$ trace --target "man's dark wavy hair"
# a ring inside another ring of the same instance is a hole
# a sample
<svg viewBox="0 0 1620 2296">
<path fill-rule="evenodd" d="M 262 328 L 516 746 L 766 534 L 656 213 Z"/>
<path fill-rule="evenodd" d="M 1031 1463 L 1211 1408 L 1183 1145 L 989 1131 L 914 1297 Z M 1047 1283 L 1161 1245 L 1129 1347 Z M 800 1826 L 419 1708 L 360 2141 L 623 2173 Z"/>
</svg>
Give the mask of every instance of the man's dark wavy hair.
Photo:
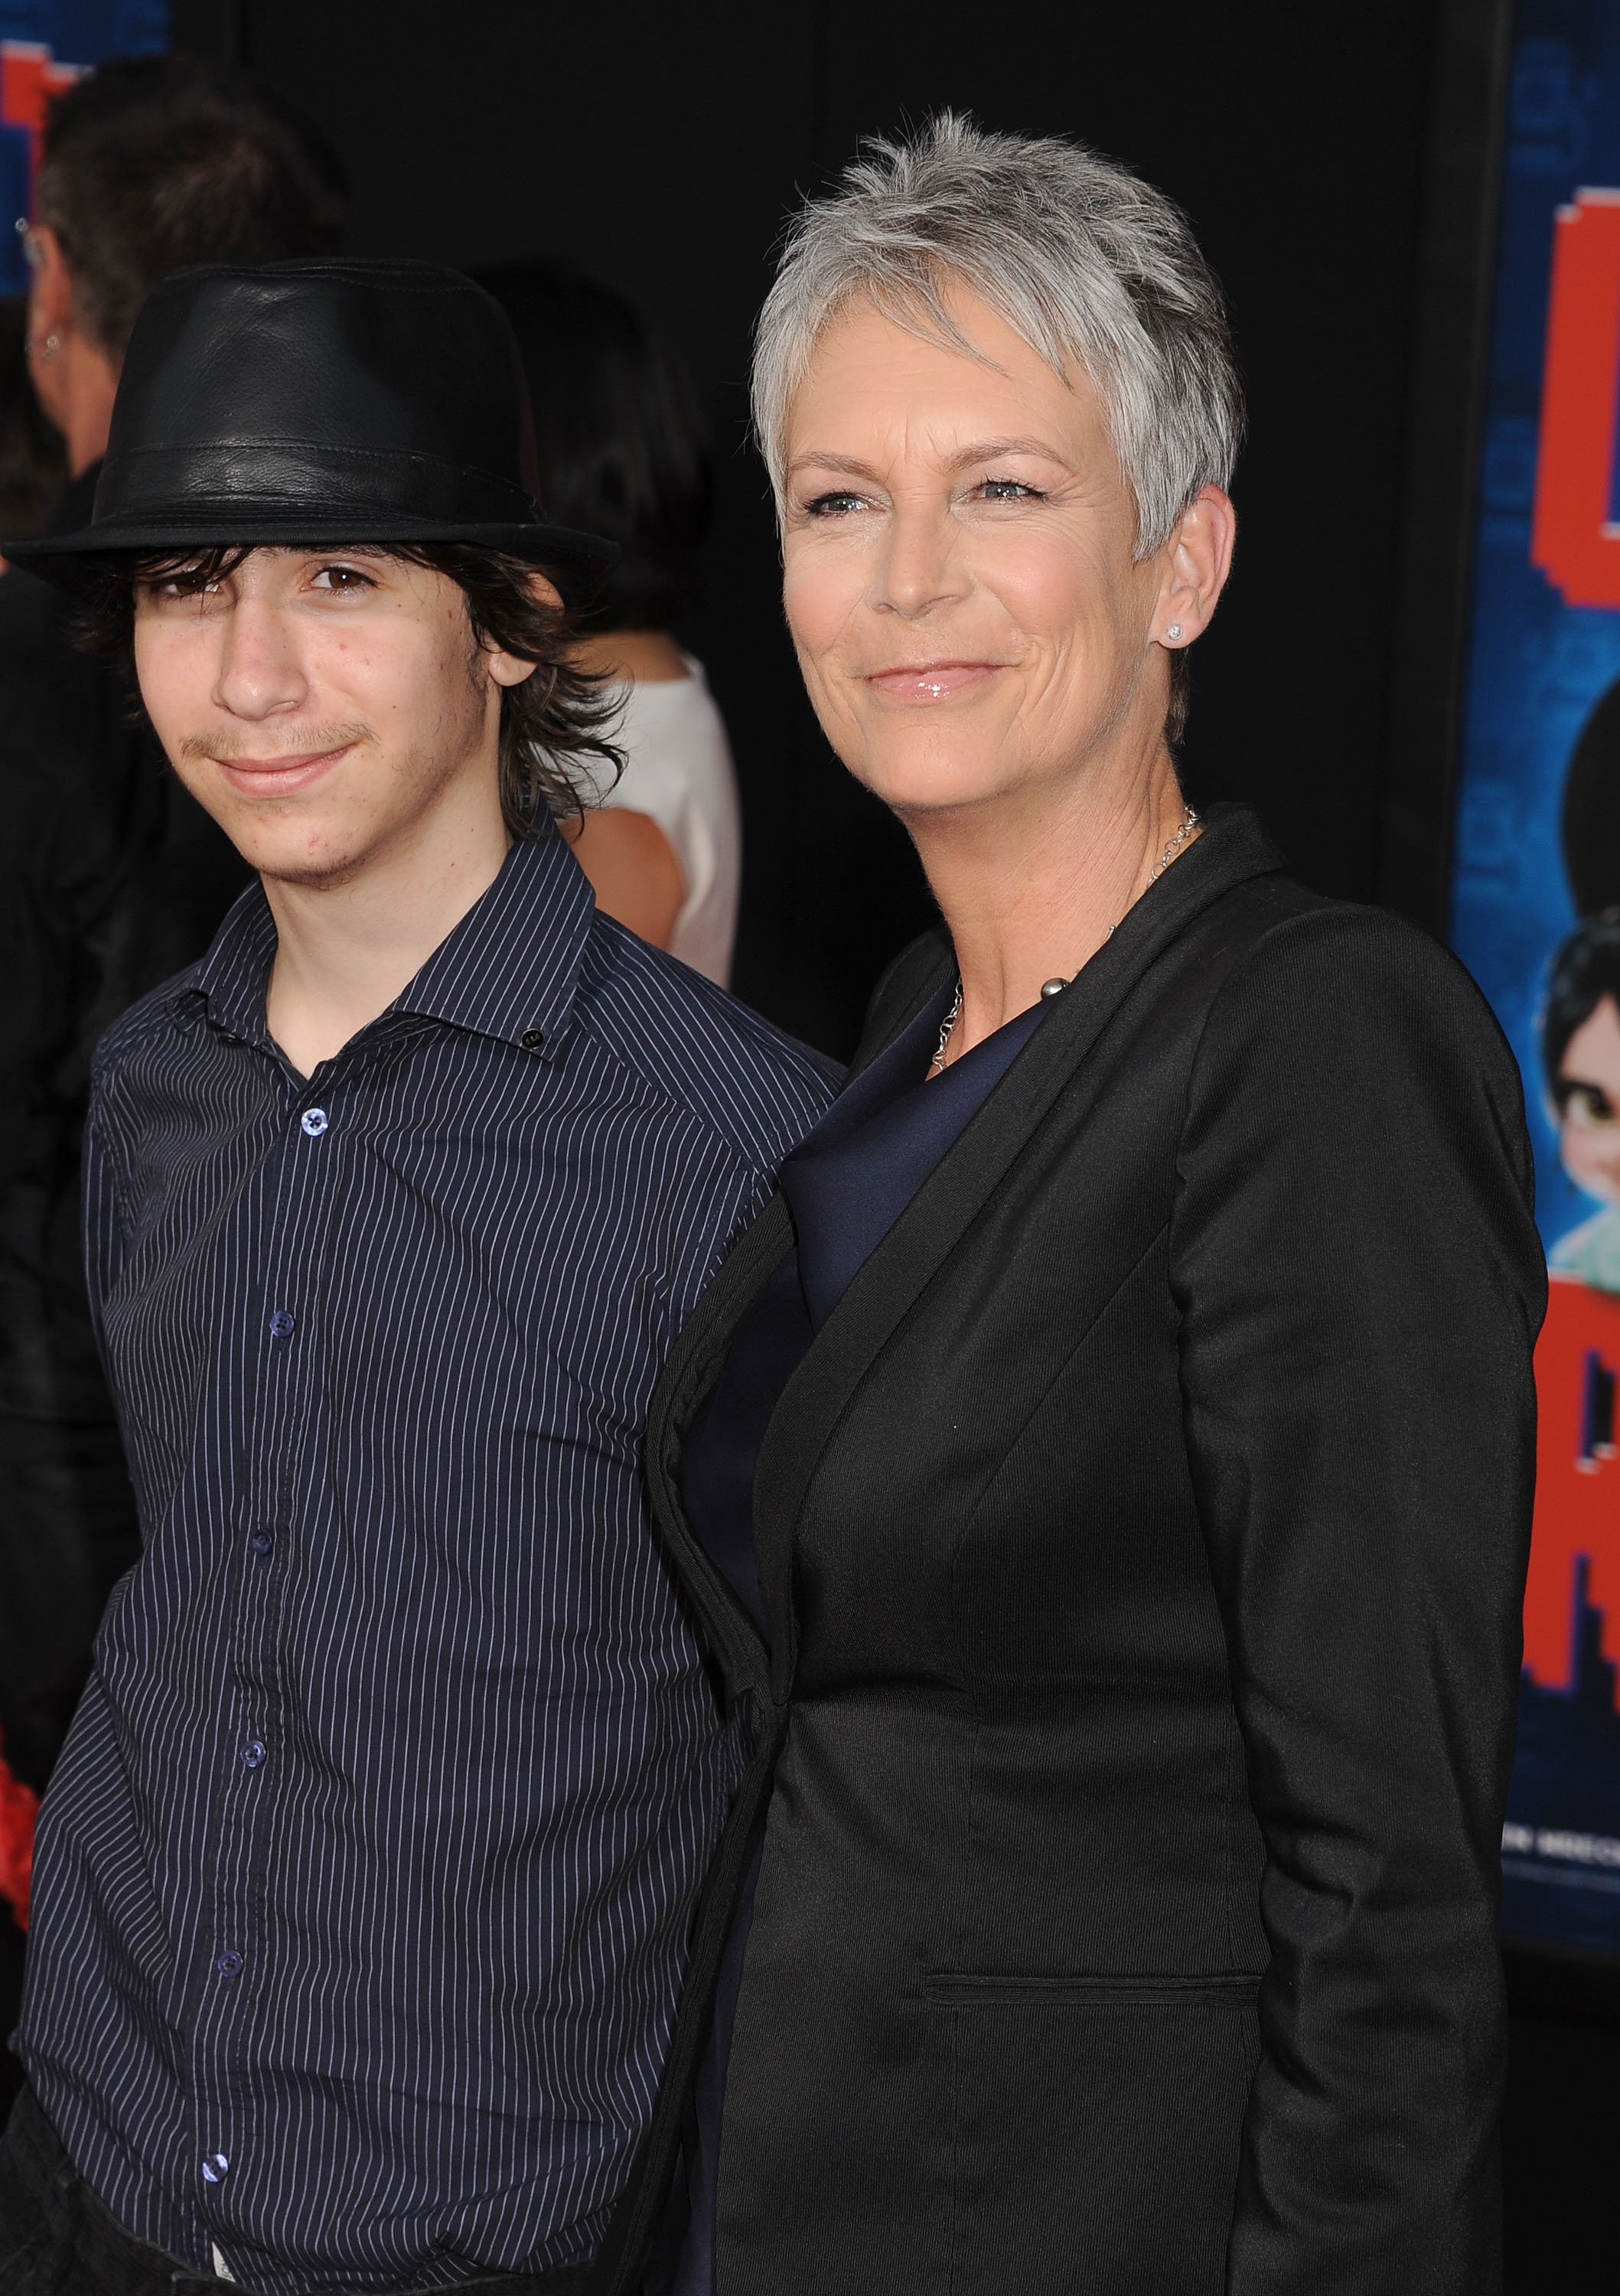
<svg viewBox="0 0 1620 2296">
<path fill-rule="evenodd" d="M 506 828 L 516 840 L 539 836 L 551 819 L 580 819 L 585 791 L 596 791 L 617 777 L 624 760 L 604 733 L 618 707 L 599 678 L 575 667 L 568 656 L 576 628 L 567 615 L 535 595 L 528 563 L 502 553 L 463 543 L 362 545 L 355 538 L 347 545 L 438 571 L 457 584 L 466 598 L 474 647 L 491 645 L 536 665 L 531 677 L 502 691 L 499 742 L 500 798 Z M 109 554 L 98 562 L 78 613 L 78 639 L 82 646 L 119 664 L 136 695 L 133 627 L 137 590 L 143 585 L 182 576 L 209 582 L 234 571 L 255 545 L 244 545 L 144 554 Z"/>
</svg>

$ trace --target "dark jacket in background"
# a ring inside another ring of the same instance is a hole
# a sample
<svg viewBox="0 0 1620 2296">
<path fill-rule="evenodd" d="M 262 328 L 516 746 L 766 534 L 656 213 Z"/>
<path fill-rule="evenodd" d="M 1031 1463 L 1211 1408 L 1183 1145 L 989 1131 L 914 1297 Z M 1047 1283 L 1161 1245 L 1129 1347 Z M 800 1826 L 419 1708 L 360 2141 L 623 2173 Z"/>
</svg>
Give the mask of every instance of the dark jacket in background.
<svg viewBox="0 0 1620 2296">
<path fill-rule="evenodd" d="M 755 1736 L 756 1756 L 716 1872 L 730 1884 L 756 1810 L 769 1811 L 727 2076 L 718 2197 L 717 2296 L 1488 2296 L 1500 2286 L 1496 2132 L 1506 2032 L 1493 1915 L 1513 1726 L 1534 1456 L 1533 1344 L 1545 1299 L 1518 1070 L 1468 977 L 1434 942 L 1391 917 L 1321 900 L 1290 882 L 1248 814 L 1223 808 L 1077 978 L 842 1297 L 782 1394 L 759 1459 L 754 1510 L 770 1655 L 682 1514 L 681 1441 L 746 1311 L 791 1241 L 780 1194 L 733 1253 L 683 1333 L 656 1401 L 649 1449 L 659 1517 Z M 902 958 L 876 1001 L 860 1066 L 949 980 L 950 950 L 935 936 Z M 723 1923 L 711 1906 L 685 2017 L 697 2029 Z"/>
<path fill-rule="evenodd" d="M 92 1636 L 109 1587 L 137 1551 L 134 1505 L 91 1332 L 82 1270 L 79 1157 L 92 1049 L 110 1022 L 142 993 L 200 955 L 248 874 L 228 841 L 175 779 L 118 672 L 72 647 L 67 603 L 47 586 L 14 568 L 0 578 L 0 758 L 5 833 L 0 843 L 0 1716 L 7 1758 L 19 1775 L 42 1787 L 86 1677 Z M 97 473 L 93 468 L 70 488 L 53 524 L 65 530 L 87 520 Z"/>
</svg>

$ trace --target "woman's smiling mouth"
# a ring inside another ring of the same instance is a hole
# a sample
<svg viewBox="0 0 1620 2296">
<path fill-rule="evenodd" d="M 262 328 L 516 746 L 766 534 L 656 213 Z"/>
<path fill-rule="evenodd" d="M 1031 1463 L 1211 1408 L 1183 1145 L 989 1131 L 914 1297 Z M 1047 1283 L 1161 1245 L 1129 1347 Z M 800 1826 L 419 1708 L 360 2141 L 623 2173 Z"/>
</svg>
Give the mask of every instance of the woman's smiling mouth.
<svg viewBox="0 0 1620 2296">
<path fill-rule="evenodd" d="M 900 666 L 868 674 L 865 682 L 886 697 L 905 703 L 925 705 L 951 699 L 980 686 L 998 674 L 1007 665 L 991 661 L 946 660 L 920 665 Z"/>
</svg>

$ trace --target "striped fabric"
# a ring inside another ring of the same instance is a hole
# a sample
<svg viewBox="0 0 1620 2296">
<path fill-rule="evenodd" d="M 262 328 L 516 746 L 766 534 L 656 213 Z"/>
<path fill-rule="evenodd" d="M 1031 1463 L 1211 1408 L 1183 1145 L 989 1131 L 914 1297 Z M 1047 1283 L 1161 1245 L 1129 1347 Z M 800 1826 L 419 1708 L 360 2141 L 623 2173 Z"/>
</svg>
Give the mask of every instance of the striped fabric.
<svg viewBox="0 0 1620 2296">
<path fill-rule="evenodd" d="M 479 2273 L 565 2265 L 592 2252 L 649 2115 L 680 1979 L 685 1928 L 731 1783 L 730 1752 L 686 1617 L 652 1545 L 639 1478 L 639 1444 L 653 1378 L 673 1336 L 783 1156 L 827 1105 L 835 1072 L 700 980 L 598 916 L 573 858 L 556 838 L 513 849 L 499 879 L 390 1011 L 304 1083 L 266 1035 L 263 1004 L 274 929 L 257 888 L 238 903 L 203 964 L 132 1009 L 101 1047 L 87 1152 L 91 1292 L 139 1496 L 146 1553 L 112 1596 L 88 1690 L 42 1814 L 20 2052 L 43 2106 L 90 2185 L 136 2236 L 203 2265 L 216 2243 L 237 2279 L 271 2292 L 449 2287 Z"/>
</svg>

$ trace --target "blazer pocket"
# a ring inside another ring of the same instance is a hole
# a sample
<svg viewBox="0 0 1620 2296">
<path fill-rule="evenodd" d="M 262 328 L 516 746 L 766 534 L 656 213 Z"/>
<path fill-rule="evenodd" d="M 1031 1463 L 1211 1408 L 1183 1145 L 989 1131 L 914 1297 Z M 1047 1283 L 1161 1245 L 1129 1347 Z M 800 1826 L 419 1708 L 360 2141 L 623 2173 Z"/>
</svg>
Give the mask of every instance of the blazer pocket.
<svg viewBox="0 0 1620 2296">
<path fill-rule="evenodd" d="M 926 1997 L 942 2005 L 965 2006 L 1138 2008 L 1205 2005 L 1253 2008 L 1261 1980 L 1260 1973 L 1223 1972 L 1195 1975 L 1150 1973 L 1104 1977 L 935 1971 L 925 1976 Z"/>
<path fill-rule="evenodd" d="M 1244 2119 L 1259 2050 L 1255 1973 L 1143 1972 L 1106 1976 L 937 1970 L 925 1978 L 928 2012 L 950 2035 L 953 2245 L 947 2296 L 1222 2296 Z"/>
</svg>

